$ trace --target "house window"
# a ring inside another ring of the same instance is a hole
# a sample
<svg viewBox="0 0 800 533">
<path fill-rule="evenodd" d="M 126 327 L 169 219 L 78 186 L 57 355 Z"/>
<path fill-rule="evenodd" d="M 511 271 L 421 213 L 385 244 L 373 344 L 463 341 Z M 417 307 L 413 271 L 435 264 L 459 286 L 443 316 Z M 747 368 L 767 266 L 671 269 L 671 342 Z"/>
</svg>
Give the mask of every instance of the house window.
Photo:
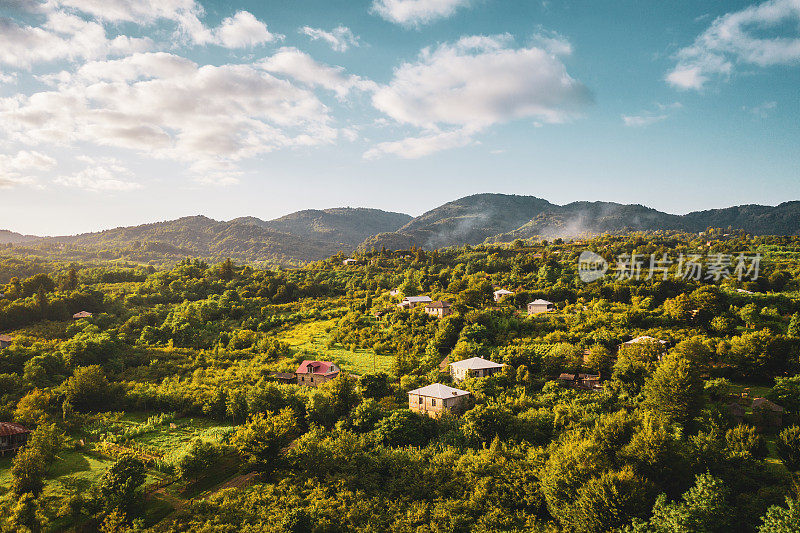
<svg viewBox="0 0 800 533">
<path fill-rule="evenodd" d="M 312 378 L 311 376 L 310 380 L 313 384 L 314 381 L 313 376 Z"/>
<path fill-rule="evenodd" d="M 301 376 L 301 381 L 305 381 L 304 377 Z"/>
<path fill-rule="evenodd" d="M 424 401 L 423 397 L 419 397 L 419 401 L 418 402 L 419 404 L 423 404 L 424 402 Z"/>
<path fill-rule="evenodd" d="M 434 408 L 436 405 L 436 400 L 434 399 L 431 400 L 431 404 Z"/>
</svg>

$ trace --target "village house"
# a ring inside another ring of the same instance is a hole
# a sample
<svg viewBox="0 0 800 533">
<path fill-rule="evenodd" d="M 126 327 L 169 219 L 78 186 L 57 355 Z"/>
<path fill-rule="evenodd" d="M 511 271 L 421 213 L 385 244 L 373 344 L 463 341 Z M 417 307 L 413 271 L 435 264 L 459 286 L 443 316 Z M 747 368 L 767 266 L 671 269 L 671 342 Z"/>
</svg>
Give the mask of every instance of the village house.
<svg viewBox="0 0 800 533">
<path fill-rule="evenodd" d="M 358 262 L 358 260 L 353 258 L 350 258 L 343 260 L 342 264 L 345 265 L 357 264 Z"/>
<path fill-rule="evenodd" d="M 528 315 L 533 315 L 550 312 L 555 310 L 555 304 L 546 300 L 541 299 L 537 299 L 527 304 Z"/>
<path fill-rule="evenodd" d="M 5 348 L 10 346 L 14 339 L 14 337 L 8 335 L 0 334 L 0 349 Z"/>
<path fill-rule="evenodd" d="M 332 362 L 326 361 L 320 361 L 304 360 L 295 372 L 296 378 L 296 383 L 301 385 L 314 387 L 336 378 L 340 372 L 340 368 Z"/>
<path fill-rule="evenodd" d="M 756 425 L 763 427 L 780 427 L 782 424 L 782 416 L 784 409 L 780 406 L 763 397 L 753 399 L 752 405 L 753 417 Z"/>
<path fill-rule="evenodd" d="M 499 302 L 503 300 L 505 298 L 509 296 L 513 296 L 515 294 L 514 293 L 505 289 L 501 289 L 494 291 L 494 300 L 495 302 Z"/>
<path fill-rule="evenodd" d="M 654 338 L 653 337 L 644 335 L 645 336 L 639 336 L 623 343 L 621 346 L 629 346 L 641 343 L 650 342 L 658 342 L 665 346 L 668 342 L 666 341 Z"/>
<path fill-rule="evenodd" d="M 397 288 L 390 290 L 390 293 L 389 291 L 390 296 L 395 297 L 399 295 L 400 293 L 399 289 Z"/>
<path fill-rule="evenodd" d="M 73 315 L 73 319 L 77 320 L 81 319 L 90 318 L 94 317 L 92 313 L 87 311 L 81 311 Z"/>
<path fill-rule="evenodd" d="M 268 376 L 277 382 L 285 384 L 292 384 L 296 383 L 296 374 L 289 372 L 273 372 Z"/>
<path fill-rule="evenodd" d="M 455 414 L 460 414 L 465 410 L 467 398 L 472 394 L 470 392 L 454 388 L 441 384 L 431 384 L 408 392 L 409 404 L 409 409 L 416 412 L 423 413 L 436 418 L 440 417 L 443 413 L 447 412 Z"/>
<path fill-rule="evenodd" d="M 487 360 L 480 357 L 473 357 L 471 358 L 449 364 L 450 373 L 454 381 L 459 381 L 471 377 L 486 377 L 501 372 L 505 365 Z"/>
<path fill-rule="evenodd" d="M 24 446 L 31 431 L 25 427 L 19 424 L 7 422 L 0 422 L 0 456 L 3 456 L 7 453 L 12 453 Z"/>
<path fill-rule="evenodd" d="M 432 316 L 436 316 L 440 318 L 450 315 L 452 312 L 449 302 L 443 301 L 436 301 L 425 305 L 424 309 L 425 313 Z"/>
<path fill-rule="evenodd" d="M 558 378 L 558 382 L 563 385 L 578 389 L 593 390 L 598 390 L 602 389 L 602 385 L 600 381 L 600 374 L 572 373 L 561 373 Z"/>
<path fill-rule="evenodd" d="M 409 296 L 404 298 L 397 306 L 406 309 L 411 309 L 420 305 L 424 305 L 432 302 L 431 298 L 427 296 Z"/>
</svg>

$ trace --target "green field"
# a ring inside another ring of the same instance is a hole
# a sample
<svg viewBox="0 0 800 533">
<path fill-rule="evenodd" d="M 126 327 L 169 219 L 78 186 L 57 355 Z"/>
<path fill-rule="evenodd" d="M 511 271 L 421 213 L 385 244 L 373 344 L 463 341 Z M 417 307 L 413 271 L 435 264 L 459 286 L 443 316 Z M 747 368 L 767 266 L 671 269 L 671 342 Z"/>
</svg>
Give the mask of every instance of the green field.
<svg viewBox="0 0 800 533">
<path fill-rule="evenodd" d="M 377 372 L 384 372 L 391 374 L 391 368 L 394 358 L 391 356 L 375 354 L 373 350 L 361 349 L 354 351 L 338 346 L 328 348 L 327 343 L 330 336 L 326 330 L 336 325 L 335 319 L 305 323 L 293 327 L 279 334 L 279 339 L 308 359 L 329 360 L 340 365 L 344 370 L 361 375 Z"/>
</svg>

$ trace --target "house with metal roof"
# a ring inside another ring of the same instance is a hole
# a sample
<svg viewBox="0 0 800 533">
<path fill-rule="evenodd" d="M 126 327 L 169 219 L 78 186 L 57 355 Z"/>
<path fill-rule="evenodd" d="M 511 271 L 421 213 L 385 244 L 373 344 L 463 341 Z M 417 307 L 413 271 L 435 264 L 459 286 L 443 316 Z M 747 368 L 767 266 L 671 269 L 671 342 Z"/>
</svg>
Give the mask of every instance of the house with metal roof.
<svg viewBox="0 0 800 533">
<path fill-rule="evenodd" d="M 10 346 L 14 339 L 15 338 L 9 335 L 1 334 L 0 335 L 0 349 Z"/>
<path fill-rule="evenodd" d="M 514 293 L 508 290 L 504 289 L 500 289 L 495 291 L 494 290 L 493 296 L 494 294 L 494 300 L 495 302 L 499 302 L 508 296 L 512 296 L 515 294 Z"/>
<path fill-rule="evenodd" d="M 528 315 L 533 315 L 550 312 L 555 310 L 555 304 L 546 300 L 542 299 L 537 299 L 527 304 Z"/>
<path fill-rule="evenodd" d="M 336 378 L 339 374 L 341 370 L 336 364 L 328 361 L 320 361 L 304 360 L 295 373 L 296 379 L 296 383 L 301 385 L 315 387 L 321 384 Z"/>
<path fill-rule="evenodd" d="M 480 357 L 474 357 L 460 361 L 454 362 L 449 364 L 450 373 L 454 381 L 460 381 L 469 377 L 486 377 L 501 372 L 505 365 L 487 360 Z"/>
<path fill-rule="evenodd" d="M 460 414 L 464 412 L 468 398 L 472 395 L 470 392 L 454 388 L 438 383 L 416 389 L 408 392 L 409 404 L 409 409 L 416 412 L 423 413 L 429 416 L 437 418 L 446 413 Z"/>
<path fill-rule="evenodd" d="M 420 305 L 428 304 L 432 302 L 431 298 L 427 296 L 407 296 L 398 304 L 398 308 L 399 307 L 407 309 L 411 309 Z"/>
<path fill-rule="evenodd" d="M 0 422 L 0 456 L 3 456 L 7 453 L 12 453 L 24 446 L 31 431 L 25 427 L 19 424 L 8 422 Z"/>
</svg>

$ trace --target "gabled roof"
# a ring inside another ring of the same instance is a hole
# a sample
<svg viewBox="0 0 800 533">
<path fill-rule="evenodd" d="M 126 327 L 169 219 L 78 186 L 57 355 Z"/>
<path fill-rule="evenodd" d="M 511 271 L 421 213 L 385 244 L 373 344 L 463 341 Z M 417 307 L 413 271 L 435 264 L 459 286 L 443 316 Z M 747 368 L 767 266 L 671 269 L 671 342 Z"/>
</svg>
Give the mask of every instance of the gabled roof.
<svg viewBox="0 0 800 533">
<path fill-rule="evenodd" d="M 433 384 L 410 391 L 408 394 L 416 394 L 422 396 L 444 399 L 449 398 L 470 395 L 470 392 L 454 388 L 438 383 L 437 384 Z"/>
<path fill-rule="evenodd" d="M 504 289 L 500 289 L 495 291 L 494 290 L 494 295 L 512 295 L 515 294 L 511 291 Z"/>
<path fill-rule="evenodd" d="M 432 301 L 431 297 L 425 296 L 407 296 L 409 297 L 404 297 L 403 301 L 405 302 L 414 303 L 427 303 Z"/>
<path fill-rule="evenodd" d="M 527 305 L 554 305 L 553 302 L 548 301 L 543 299 L 537 299 L 532 302 L 531 302 Z"/>
<path fill-rule="evenodd" d="M 88 318 L 93 316 L 94 315 L 90 312 L 86 311 L 81 311 L 79 312 L 74 314 L 73 317 L 74 319 L 83 318 Z"/>
<path fill-rule="evenodd" d="M 0 335 L 0 341 L 5 342 L 12 342 L 14 339 L 15 338 L 9 335 L 1 334 Z"/>
<path fill-rule="evenodd" d="M 761 409 L 765 408 L 777 412 L 783 412 L 784 410 L 782 407 L 769 400 L 765 398 L 757 398 L 753 400 L 752 407 L 754 409 Z"/>
<path fill-rule="evenodd" d="M 309 373 L 323 375 L 338 373 L 338 370 L 333 370 L 334 363 L 327 361 L 322 361 L 304 360 L 295 373 L 307 374 Z"/>
<path fill-rule="evenodd" d="M 659 342 L 662 344 L 667 344 L 667 341 L 662 340 L 654 338 L 650 336 L 640 336 L 628 341 L 627 341 L 622 344 L 628 345 L 635 344 L 643 342 Z"/>
<path fill-rule="evenodd" d="M 7 436 L 21 434 L 29 433 L 32 431 L 19 424 L 7 422 L 0 422 L 0 436 Z"/>
<path fill-rule="evenodd" d="M 456 368 L 464 368 L 472 370 L 495 368 L 502 368 L 504 365 L 487 360 L 480 357 L 473 357 L 465 360 L 452 363 L 449 366 Z"/>
</svg>

